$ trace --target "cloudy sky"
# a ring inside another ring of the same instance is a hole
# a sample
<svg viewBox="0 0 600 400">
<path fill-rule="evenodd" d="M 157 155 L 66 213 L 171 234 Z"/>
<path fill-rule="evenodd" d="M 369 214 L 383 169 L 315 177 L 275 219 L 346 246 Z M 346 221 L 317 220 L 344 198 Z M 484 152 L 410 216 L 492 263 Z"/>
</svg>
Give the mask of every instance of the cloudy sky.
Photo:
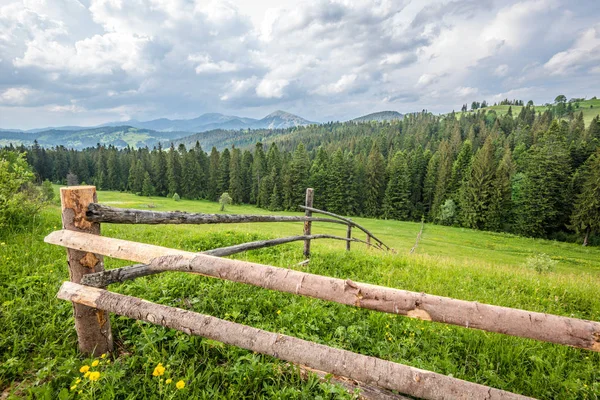
<svg viewBox="0 0 600 400">
<path fill-rule="evenodd" d="M 562 93 L 569 97 L 600 96 L 600 0 L 458 0 L 454 1 L 366 0 L 231 0 L 227 1 L 183 0 L 0 0 L 0 128 L 24 128 L 75 124 L 92 125 L 114 120 L 194 117 L 206 112 L 220 112 L 259 118 L 279 108 L 315 121 L 343 120 L 379 110 L 448 112 L 474 100 L 496 101 L 506 97 L 545 103 Z"/>
</svg>

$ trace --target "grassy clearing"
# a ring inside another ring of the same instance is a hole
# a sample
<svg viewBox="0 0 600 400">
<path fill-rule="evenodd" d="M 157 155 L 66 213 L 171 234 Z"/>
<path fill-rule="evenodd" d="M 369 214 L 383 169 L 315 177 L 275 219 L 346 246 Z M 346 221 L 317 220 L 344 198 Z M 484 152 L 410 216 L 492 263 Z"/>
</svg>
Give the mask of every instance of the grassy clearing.
<svg viewBox="0 0 600 400">
<path fill-rule="evenodd" d="M 591 99 L 579 102 L 580 107 L 574 110 L 575 115 L 582 111 L 583 114 L 585 126 L 588 127 L 593 118 L 600 114 L 600 99 L 592 100 Z M 491 106 L 485 108 L 486 111 L 495 111 L 499 117 L 506 114 L 511 106 L 513 115 L 513 116 L 517 116 L 523 107 L 521 106 L 499 105 Z M 548 108 L 543 105 L 536 105 L 535 108 L 536 112 L 542 113 Z M 457 118 L 460 118 L 461 112 L 456 113 Z M 472 111 L 468 111 L 467 113 L 472 113 Z"/>
<path fill-rule="evenodd" d="M 64 249 L 42 243 L 43 236 L 61 226 L 58 205 L 47 208 L 26 231 L 2 235 L 0 242 L 0 293 L 0 390 L 13 397 L 70 398 L 349 398 L 340 388 L 314 380 L 302 381 L 295 371 L 275 359 L 121 317 L 111 319 L 120 353 L 110 364 L 105 360 L 92 369 L 102 372 L 97 384 L 81 378 L 80 366 L 92 363 L 77 353 L 70 304 L 54 298 L 61 281 L 68 279 Z M 565 398 L 599 399 L 600 393 L 600 354 L 540 342 L 408 319 L 213 279 L 168 272 L 111 287 L 115 291 L 326 344 L 419 367 L 488 385 L 544 399 Z M 409 255 L 420 224 L 356 218 L 398 251 L 397 255 L 382 254 L 354 244 L 352 253 L 345 253 L 342 242 L 318 241 L 313 244 L 313 257 L 308 267 L 294 267 L 302 258 L 301 243 L 249 252 L 236 257 L 284 267 L 302 268 L 308 272 L 470 300 L 600 321 L 600 249 L 569 244 L 460 229 L 426 225 L 416 255 Z M 301 223 L 199 226 L 141 226 L 103 225 L 103 235 L 195 251 L 261 238 L 300 234 Z M 128 194 L 100 191 L 99 201 L 121 207 L 145 208 L 152 201 L 158 210 L 182 210 L 196 212 L 218 212 L 217 203 L 154 198 L 150 200 Z M 559 261 L 557 271 L 541 275 L 522 266 L 527 255 L 544 252 Z M 344 235 L 345 227 L 314 223 L 314 232 Z M 227 211 L 235 213 L 267 213 L 249 206 L 232 206 Z M 159 361 L 167 367 L 164 377 L 152 377 L 152 372 Z M 106 259 L 108 269 L 127 264 L 123 261 Z M 173 385 L 182 379 L 187 385 L 179 391 Z"/>
</svg>

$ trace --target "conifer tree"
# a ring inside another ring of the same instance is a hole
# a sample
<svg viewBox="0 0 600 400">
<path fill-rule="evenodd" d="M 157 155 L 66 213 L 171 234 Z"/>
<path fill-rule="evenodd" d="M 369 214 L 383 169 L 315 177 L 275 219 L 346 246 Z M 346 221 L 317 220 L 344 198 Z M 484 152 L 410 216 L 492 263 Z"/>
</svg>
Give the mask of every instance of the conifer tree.
<svg viewBox="0 0 600 400">
<path fill-rule="evenodd" d="M 168 191 L 167 174 L 167 161 L 165 152 L 163 151 L 161 143 L 159 142 L 157 150 L 154 152 L 153 173 L 154 178 L 153 183 L 155 190 L 156 194 L 160 196 L 166 196 Z"/>
<path fill-rule="evenodd" d="M 259 195 L 260 188 L 261 184 L 261 180 L 267 175 L 267 163 L 265 154 L 263 149 L 263 145 L 261 142 L 257 142 L 255 146 L 253 159 L 252 170 L 252 185 L 250 195 L 250 202 L 260 206 Z"/>
<path fill-rule="evenodd" d="M 167 182 L 168 196 L 171 197 L 176 193 L 181 193 L 181 184 L 182 170 L 180 158 L 180 153 L 175 150 L 174 144 L 171 144 L 169 152 L 167 159 Z"/>
<path fill-rule="evenodd" d="M 483 146 L 477 152 L 474 158 L 466 179 L 461 189 L 461 196 L 460 209 L 462 225 L 469 228 L 482 229 L 486 226 L 489 220 L 490 207 L 493 200 L 494 192 L 493 187 L 495 170 L 496 170 L 494 159 L 494 150 L 492 142 L 492 136 L 488 136 Z"/>
<path fill-rule="evenodd" d="M 250 203 L 251 194 L 253 185 L 252 177 L 252 170 L 254 161 L 251 151 L 245 150 L 242 157 L 242 185 L 243 187 L 242 202 L 247 204 Z"/>
<path fill-rule="evenodd" d="M 189 199 L 198 199 L 201 195 L 201 181 L 202 173 L 194 148 L 183 154 L 182 171 L 183 177 L 181 185 L 181 197 Z"/>
<path fill-rule="evenodd" d="M 287 208 L 294 210 L 299 205 L 304 203 L 305 192 L 309 182 L 309 176 L 311 164 L 305 148 L 302 142 L 298 144 L 298 145 L 293 155 L 289 169 L 288 192 L 289 190 L 288 198 L 289 197 Z"/>
<path fill-rule="evenodd" d="M 463 182 L 464 176 L 468 173 L 472 157 L 472 146 L 470 140 L 465 140 L 456 159 L 453 163 L 449 189 L 450 197 L 457 203 L 459 200 L 459 190 Z"/>
<path fill-rule="evenodd" d="M 240 149 L 234 147 L 231 152 L 229 178 L 229 193 L 232 199 L 233 203 L 238 204 L 243 201 L 242 162 L 241 157 L 241 153 Z"/>
<path fill-rule="evenodd" d="M 516 208 L 516 228 L 519 233 L 529 236 L 543 237 L 552 231 L 560 229 L 568 222 L 569 193 L 568 192 L 571 160 L 566 146 L 565 139 L 558 123 L 555 119 L 549 128 L 541 137 L 538 142 L 529 149 L 526 164 L 524 181 L 522 185 L 522 194 Z"/>
<path fill-rule="evenodd" d="M 198 198 L 208 198 L 208 189 L 209 171 L 210 169 L 209 164 L 209 160 L 206 153 L 205 153 L 200 144 L 197 140 L 194 149 L 194 154 L 196 158 L 197 170 L 198 175 L 197 179 L 198 189 Z"/>
<path fill-rule="evenodd" d="M 571 222 L 571 228 L 575 230 L 578 234 L 584 234 L 583 245 L 588 245 L 589 236 L 600 232 L 600 147 L 595 154 L 592 154 L 586 163 L 587 167 L 583 177 L 583 184 L 581 192 L 578 194 L 570 220 Z"/>
<path fill-rule="evenodd" d="M 397 152 L 392 159 L 389 166 L 389 179 L 385 194 L 383 205 L 384 217 L 388 219 L 406 220 L 409 216 L 410 210 L 410 177 L 408 169 L 407 158 L 404 152 Z"/>
<path fill-rule="evenodd" d="M 320 146 L 311 167 L 310 173 L 309 184 L 314 190 L 314 199 L 313 204 L 315 208 L 324 209 L 327 207 L 329 191 L 328 192 L 329 178 L 328 173 L 329 157 L 324 148 Z"/>
<path fill-rule="evenodd" d="M 209 174 L 207 191 L 208 199 L 213 201 L 217 201 L 218 197 L 224 192 L 219 192 L 219 173 L 220 159 L 220 155 L 216 148 L 213 145 L 211 152 L 209 160 Z"/>
<path fill-rule="evenodd" d="M 439 154 L 439 159 L 437 177 L 431 211 L 431 213 L 435 218 L 441 206 L 448 196 L 448 192 L 449 188 L 453 162 L 451 148 L 448 142 L 445 140 L 441 142 L 438 152 Z"/>
<path fill-rule="evenodd" d="M 229 191 L 230 178 L 230 174 L 231 156 L 229 149 L 225 148 L 220 156 L 218 173 L 217 188 L 219 195 L 225 192 Z"/>
<path fill-rule="evenodd" d="M 437 182 L 437 178 L 439 163 L 439 155 L 436 151 L 429 160 L 427 165 L 426 174 L 423 185 L 423 205 L 424 213 L 429 216 L 429 220 L 433 220 L 433 213 L 432 208 L 436 182 Z"/>
<path fill-rule="evenodd" d="M 142 188 L 142 195 L 145 196 L 151 196 L 155 195 L 155 189 L 152 183 L 152 181 L 148 172 L 146 171 L 144 175 L 143 183 Z"/>
<path fill-rule="evenodd" d="M 366 166 L 365 197 L 365 215 L 371 217 L 380 217 L 383 213 L 382 207 L 386 186 L 386 180 L 385 161 L 376 142 L 374 142 L 372 146 L 368 157 Z"/>
<path fill-rule="evenodd" d="M 333 156 L 328 171 L 328 185 L 327 210 L 335 213 L 342 214 L 346 213 L 346 197 L 348 194 L 346 191 L 347 180 L 346 171 L 345 172 L 346 167 L 343 153 L 341 149 L 338 149 Z"/>
<path fill-rule="evenodd" d="M 486 226 L 487 230 L 501 231 L 512 222 L 512 188 L 511 181 L 515 170 L 515 166 L 513 162 L 510 147 L 506 147 L 502 158 L 496 170 L 493 185 L 493 192 L 488 219 Z"/>
</svg>

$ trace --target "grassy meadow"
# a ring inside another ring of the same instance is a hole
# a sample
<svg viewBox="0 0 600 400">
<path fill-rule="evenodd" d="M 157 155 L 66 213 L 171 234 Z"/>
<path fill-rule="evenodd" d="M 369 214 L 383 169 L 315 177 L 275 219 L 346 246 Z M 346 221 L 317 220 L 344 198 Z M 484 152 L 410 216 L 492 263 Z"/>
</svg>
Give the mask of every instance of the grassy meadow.
<svg viewBox="0 0 600 400">
<path fill-rule="evenodd" d="M 585 126 L 588 127 L 593 118 L 600 114 L 600 99 L 596 99 L 594 100 L 590 99 L 579 102 L 580 107 L 574 109 L 575 115 L 582 111 L 584 120 Z M 523 107 L 523 106 L 498 105 L 494 106 L 489 106 L 480 110 L 495 111 L 498 116 L 504 116 L 512 106 L 512 110 L 513 116 L 517 116 Z M 543 113 L 548 108 L 543 105 L 537 105 L 533 107 L 537 113 Z M 460 117 L 460 112 L 455 113 L 459 119 Z M 468 111 L 468 113 L 472 113 L 472 111 Z"/>
<path fill-rule="evenodd" d="M 111 317 L 118 352 L 97 362 L 78 354 L 71 305 L 54 297 L 62 281 L 68 280 L 65 249 L 43 243 L 44 236 L 60 227 L 60 207 L 56 204 L 45 208 L 25 230 L 2 233 L 0 243 L 0 398 L 185 399 L 245 398 L 308 399 L 353 398 L 348 392 L 312 377 L 304 381 L 294 368 L 273 358 L 122 317 Z M 401 363 L 541 399 L 598 399 L 600 395 L 600 353 L 374 312 L 225 281 L 177 273 L 166 273 L 111 286 L 113 291 L 230 320 Z M 416 223 L 355 218 L 398 252 L 387 254 L 353 243 L 351 252 L 344 251 L 343 241 L 313 241 L 310 265 L 296 266 L 303 259 L 301 242 L 240 254 L 233 257 L 324 275 L 475 301 L 600 321 L 600 248 L 586 248 L 573 244 L 426 224 L 415 254 L 409 254 L 421 225 Z M 300 234 L 303 226 L 297 223 L 187 226 L 134 226 L 102 224 L 102 235 L 188 250 L 197 251 L 254 240 Z M 151 202 L 157 211 L 170 210 L 217 213 L 219 205 L 211 202 L 148 198 L 116 192 L 99 192 L 99 202 L 115 206 L 146 209 Z M 554 271 L 541 274 L 524 267 L 526 257 L 544 252 L 559 262 Z M 313 232 L 345 235 L 345 226 L 313 223 Z M 269 213 L 250 206 L 229 206 L 229 213 Z M 79 368 L 85 365 L 100 373 L 97 382 L 84 377 Z M 128 262 L 105 258 L 106 268 L 125 266 Z M 152 376 L 158 362 L 165 366 L 164 376 Z"/>
</svg>

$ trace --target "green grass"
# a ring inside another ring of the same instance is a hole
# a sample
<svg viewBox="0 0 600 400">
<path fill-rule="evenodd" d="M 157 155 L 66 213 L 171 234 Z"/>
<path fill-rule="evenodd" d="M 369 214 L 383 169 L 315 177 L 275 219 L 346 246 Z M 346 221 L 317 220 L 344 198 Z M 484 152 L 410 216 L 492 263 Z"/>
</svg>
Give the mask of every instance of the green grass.
<svg viewBox="0 0 600 400">
<path fill-rule="evenodd" d="M 600 98 L 595 100 L 586 100 L 579 102 L 580 108 L 574 108 L 575 115 L 582 111 L 583 114 L 585 126 L 588 127 L 593 118 L 600 114 Z M 506 114 L 511 106 L 513 115 L 515 118 L 523 107 L 521 106 L 497 105 L 487 107 L 480 110 L 492 111 L 492 110 L 496 112 L 498 116 L 502 116 Z M 543 113 L 548 108 L 542 104 L 534 106 L 536 112 Z M 460 118 L 461 112 L 456 113 L 457 118 Z M 467 113 L 472 113 L 472 111 L 468 111 Z"/>
<path fill-rule="evenodd" d="M 54 297 L 62 281 L 68 280 L 64 249 L 42 243 L 45 235 L 60 227 L 60 213 L 57 205 L 46 208 L 25 231 L 6 233 L 0 238 L 0 289 L 0 387 L 9 397 L 53 398 L 332 398 L 349 397 L 343 390 L 315 379 L 302 380 L 297 371 L 276 359 L 122 317 L 112 317 L 113 329 L 119 352 L 109 365 L 102 359 L 100 382 L 93 384 L 84 378 L 74 391 L 68 389 L 82 376 L 78 368 L 91 362 L 77 352 L 71 305 Z M 167 273 L 111 286 L 111 290 L 277 332 L 402 363 L 542 399 L 598 399 L 600 391 L 600 353 L 379 313 L 209 278 L 175 273 Z M 421 224 L 355 218 L 398 251 L 395 255 L 366 250 L 364 246 L 354 245 L 348 254 L 340 241 L 315 241 L 310 265 L 298 268 L 296 264 L 303 259 L 301 242 L 240 254 L 236 258 L 303 270 L 313 273 L 458 298 L 600 321 L 600 249 L 464 229 L 426 225 L 416 254 L 408 255 Z M 297 223 L 188 226 L 132 226 L 103 224 L 102 235 L 196 251 L 262 238 L 299 234 L 303 228 Z M 219 212 L 217 203 L 156 198 L 149 199 L 121 193 L 99 192 L 99 201 L 119 207 L 146 208 L 151 201 L 157 210 L 182 210 L 196 212 Z M 527 256 L 543 252 L 560 262 L 554 272 L 540 274 L 522 267 Z M 186 388 L 177 390 L 151 374 L 158 361 L 167 366 L 164 378 L 186 381 Z M 345 227 L 314 223 L 313 232 L 345 235 Z M 250 206 L 229 206 L 228 213 L 268 213 Z M 128 264 L 124 261 L 105 259 L 107 269 Z"/>
</svg>

